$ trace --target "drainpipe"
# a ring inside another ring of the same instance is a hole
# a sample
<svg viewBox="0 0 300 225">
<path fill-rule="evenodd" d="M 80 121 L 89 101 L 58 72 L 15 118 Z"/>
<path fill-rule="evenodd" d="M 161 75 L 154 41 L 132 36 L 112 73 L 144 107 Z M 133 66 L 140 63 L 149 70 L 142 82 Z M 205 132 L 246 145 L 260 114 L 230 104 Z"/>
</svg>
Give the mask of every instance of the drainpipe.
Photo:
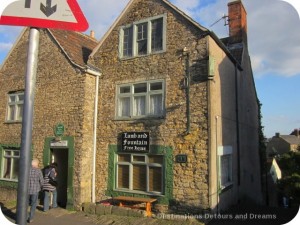
<svg viewBox="0 0 300 225">
<path fill-rule="evenodd" d="M 186 133 L 189 134 L 190 134 L 190 62 L 189 64 L 190 56 L 187 48 L 185 47 L 183 50 L 183 54 L 185 57 L 186 76 L 185 78 L 186 80 L 186 104 L 187 110 L 186 108 L 187 120 L 187 124 Z"/>
<path fill-rule="evenodd" d="M 239 131 L 240 133 L 239 124 L 239 109 L 238 90 L 238 72 L 237 64 L 235 64 L 235 95 L 236 113 L 236 122 L 237 140 L 237 165 L 238 169 L 237 173 L 238 177 L 238 186 L 240 186 L 240 167 L 240 136 Z"/>
<path fill-rule="evenodd" d="M 96 174 L 96 162 L 97 136 L 97 124 L 98 116 L 97 118 L 98 112 L 98 103 L 99 93 L 98 95 L 99 89 L 99 78 L 102 74 L 98 71 L 94 70 L 90 68 L 86 68 L 85 72 L 96 77 L 95 93 L 94 112 L 94 117 L 93 136 L 93 154 L 92 173 L 92 203 L 95 203 L 95 192 Z"/>
</svg>

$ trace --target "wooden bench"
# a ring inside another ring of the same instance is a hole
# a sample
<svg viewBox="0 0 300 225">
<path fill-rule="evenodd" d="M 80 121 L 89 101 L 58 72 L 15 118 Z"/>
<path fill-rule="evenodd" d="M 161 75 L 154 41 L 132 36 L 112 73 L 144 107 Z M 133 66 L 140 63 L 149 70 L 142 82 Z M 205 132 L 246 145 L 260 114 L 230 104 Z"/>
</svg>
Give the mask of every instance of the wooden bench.
<svg viewBox="0 0 300 225">
<path fill-rule="evenodd" d="M 149 198 L 132 197 L 126 196 L 118 196 L 113 198 L 113 199 L 119 201 L 119 205 L 120 207 L 124 207 L 125 206 L 124 203 L 127 202 L 145 203 L 146 205 L 146 215 L 149 217 L 151 217 L 152 214 L 151 209 L 151 204 L 156 201 L 157 201 L 157 199 Z"/>
</svg>

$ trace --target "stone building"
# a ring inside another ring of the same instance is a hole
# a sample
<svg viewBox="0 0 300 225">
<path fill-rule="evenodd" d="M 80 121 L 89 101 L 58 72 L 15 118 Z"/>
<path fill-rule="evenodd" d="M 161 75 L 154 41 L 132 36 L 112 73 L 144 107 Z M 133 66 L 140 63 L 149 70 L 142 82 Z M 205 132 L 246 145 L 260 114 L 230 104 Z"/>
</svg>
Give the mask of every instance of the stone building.
<svg viewBox="0 0 300 225">
<path fill-rule="evenodd" d="M 45 166 L 55 159 L 59 165 L 59 179 L 61 184 L 58 189 L 59 203 L 64 206 L 68 203 L 69 206 L 78 205 L 83 201 L 81 197 L 86 189 L 86 181 L 90 179 L 90 164 L 85 162 L 90 160 L 87 152 L 92 148 L 94 102 L 96 77 L 87 73 L 91 71 L 86 65 L 88 57 L 92 50 L 97 44 L 96 40 L 80 33 L 57 30 L 40 30 L 40 37 L 39 56 L 38 63 L 36 89 L 35 90 L 34 119 L 32 138 L 32 152 L 34 157 L 39 159 Z M 18 162 L 21 140 L 21 127 L 25 82 L 26 59 L 29 30 L 24 29 L 2 65 L 0 75 L 1 79 L 0 104 L 1 125 L 0 137 L 1 171 L 0 175 L 1 199 L 9 198 L 16 199 L 16 191 L 18 172 Z M 64 132 L 55 139 L 55 130 L 60 124 L 64 124 Z M 56 141 L 57 138 L 62 142 Z"/>
<path fill-rule="evenodd" d="M 247 27 L 246 12 L 240 0 L 232 1 L 228 4 L 230 37 L 221 40 L 215 34 L 196 22 L 167 0 L 131 0 L 104 36 L 97 44 L 89 37 L 76 33 L 63 31 L 43 30 L 40 48 L 33 132 L 33 155 L 47 164 L 52 160 L 58 161 L 64 176 L 61 180 L 68 180 L 67 184 L 62 188 L 67 194 L 66 204 L 79 209 L 82 202 L 98 201 L 119 195 L 158 198 L 156 208 L 160 206 L 176 211 L 194 213 L 206 210 L 221 211 L 238 202 L 250 200 L 261 204 L 261 182 L 259 161 L 258 120 L 258 103 L 247 45 Z M 25 89 L 21 78 L 24 72 L 26 32 L 19 39 L 1 68 L 0 81 L 8 79 L 7 85 L 1 91 L 0 110 L 3 120 L 0 131 L 1 168 L 7 166 L 8 151 L 17 158 L 20 140 L 20 123 L 9 120 L 6 111 L 11 105 L 7 100 L 13 96 L 20 97 L 18 93 Z M 16 186 L 16 178 L 11 180 L 5 177 L 2 168 L 0 182 L 0 187 L 8 189 Z M 76 42 L 80 42 L 75 52 L 73 47 Z M 58 135 L 57 130 L 65 131 Z"/>
<path fill-rule="evenodd" d="M 299 129 L 295 129 L 290 135 L 283 135 L 279 133 L 276 133 L 269 141 L 267 145 L 267 150 L 266 148 L 268 158 L 272 158 L 278 155 L 283 155 L 281 154 L 287 153 L 291 151 L 296 152 L 294 151 L 299 151 L 300 147 L 300 140 Z"/>
</svg>

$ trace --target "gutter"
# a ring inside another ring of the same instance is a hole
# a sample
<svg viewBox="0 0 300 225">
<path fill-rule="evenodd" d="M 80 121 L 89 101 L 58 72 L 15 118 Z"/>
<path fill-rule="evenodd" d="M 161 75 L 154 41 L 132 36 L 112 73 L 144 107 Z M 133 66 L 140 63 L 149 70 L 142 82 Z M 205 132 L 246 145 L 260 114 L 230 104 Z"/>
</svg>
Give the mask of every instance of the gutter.
<svg viewBox="0 0 300 225">
<path fill-rule="evenodd" d="M 91 189 L 92 195 L 92 203 L 95 203 L 96 199 L 95 195 L 96 175 L 96 160 L 97 140 L 97 127 L 98 113 L 98 109 L 99 89 L 99 77 L 102 75 L 100 71 L 95 68 L 89 66 L 88 65 L 84 71 L 85 72 L 88 74 L 96 77 L 95 93 L 94 110 L 94 114 L 93 133 L 93 153 L 92 172 L 92 191 Z"/>
</svg>

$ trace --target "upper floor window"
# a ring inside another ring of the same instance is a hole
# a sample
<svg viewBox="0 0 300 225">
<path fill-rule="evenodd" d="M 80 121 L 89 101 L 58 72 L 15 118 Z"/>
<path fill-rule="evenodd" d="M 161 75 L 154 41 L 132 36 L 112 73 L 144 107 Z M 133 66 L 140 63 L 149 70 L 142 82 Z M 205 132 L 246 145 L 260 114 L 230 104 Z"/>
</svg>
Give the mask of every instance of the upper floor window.
<svg viewBox="0 0 300 225">
<path fill-rule="evenodd" d="M 120 37 L 120 58 L 126 58 L 145 55 L 149 54 L 154 53 L 165 51 L 166 39 L 166 33 L 165 35 L 166 30 L 165 26 L 166 22 L 165 16 L 157 16 L 148 19 L 133 23 L 133 24 L 125 26 L 121 28 Z"/>
<path fill-rule="evenodd" d="M 150 81 L 138 83 L 119 85 L 117 88 L 117 118 L 136 118 L 150 116 L 156 117 L 160 117 L 164 115 L 164 82 L 160 80 L 156 81 Z"/>
<path fill-rule="evenodd" d="M 22 121 L 23 108 L 24 100 L 24 92 L 19 92 L 15 93 L 12 93 L 8 95 L 8 103 L 6 120 L 9 121 Z"/>
</svg>

